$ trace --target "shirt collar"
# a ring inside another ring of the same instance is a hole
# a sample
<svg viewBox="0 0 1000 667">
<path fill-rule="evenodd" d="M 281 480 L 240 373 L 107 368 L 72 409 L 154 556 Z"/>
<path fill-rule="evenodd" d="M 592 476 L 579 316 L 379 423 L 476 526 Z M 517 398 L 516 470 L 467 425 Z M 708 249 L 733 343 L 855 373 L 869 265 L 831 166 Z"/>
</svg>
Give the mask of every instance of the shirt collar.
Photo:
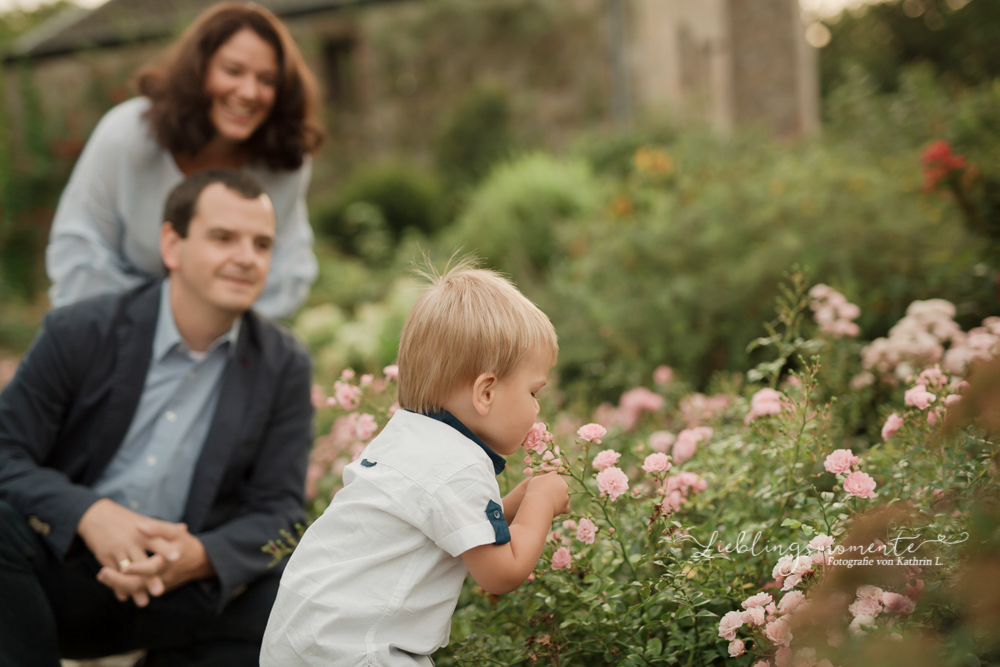
<svg viewBox="0 0 1000 667">
<path fill-rule="evenodd" d="M 166 354 L 179 345 L 185 353 L 190 351 L 186 343 L 178 331 L 170 303 L 170 280 L 166 277 L 161 286 L 159 313 L 153 343 L 153 358 L 157 361 L 162 360 Z M 209 354 L 224 343 L 230 343 L 229 354 L 234 353 L 240 330 L 242 317 L 238 317 L 230 329 L 211 344 L 205 355 Z"/>
<path fill-rule="evenodd" d="M 495 474 L 498 475 L 505 469 L 506 462 L 504 458 L 497 454 L 456 417 L 446 410 L 442 410 L 430 413 L 426 413 L 424 416 L 437 420 L 454 428 L 477 445 L 489 456 L 494 468 Z"/>
</svg>

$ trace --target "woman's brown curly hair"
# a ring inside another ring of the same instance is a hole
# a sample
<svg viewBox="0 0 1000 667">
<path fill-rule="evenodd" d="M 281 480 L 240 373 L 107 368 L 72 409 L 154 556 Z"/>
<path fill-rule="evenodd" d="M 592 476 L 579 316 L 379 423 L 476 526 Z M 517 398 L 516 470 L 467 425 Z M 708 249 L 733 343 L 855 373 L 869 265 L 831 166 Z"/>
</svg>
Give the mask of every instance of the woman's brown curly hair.
<svg viewBox="0 0 1000 667">
<path fill-rule="evenodd" d="M 209 143 L 216 131 L 208 115 L 211 101 L 203 89 L 208 63 L 219 47 L 241 29 L 250 29 L 275 49 L 279 70 L 274 104 L 267 118 L 246 142 L 251 161 L 260 161 L 273 170 L 293 170 L 301 167 L 305 154 L 316 152 L 325 136 L 319 121 L 319 99 L 316 82 L 283 24 L 270 12 L 256 5 L 239 2 L 224 2 L 207 9 L 157 61 L 142 68 L 135 77 L 138 90 L 152 101 L 147 117 L 158 143 L 171 152 L 195 156 Z"/>
</svg>

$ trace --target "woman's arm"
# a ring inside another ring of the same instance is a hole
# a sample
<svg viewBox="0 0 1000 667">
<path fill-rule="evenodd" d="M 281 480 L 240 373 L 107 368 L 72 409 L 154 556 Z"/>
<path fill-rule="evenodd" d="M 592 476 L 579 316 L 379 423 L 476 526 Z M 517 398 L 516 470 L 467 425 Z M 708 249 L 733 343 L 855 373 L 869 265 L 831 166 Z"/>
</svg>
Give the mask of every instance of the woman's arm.
<svg viewBox="0 0 1000 667">
<path fill-rule="evenodd" d="M 128 142 L 132 137 L 138 106 L 134 101 L 108 111 L 95 128 L 75 166 L 70 179 L 60 198 L 53 222 L 46 254 L 46 270 L 53 284 L 50 293 L 50 300 L 55 308 L 100 294 L 126 291 L 148 280 L 149 276 L 130 266 L 122 254 L 124 223 L 120 218 L 118 202 L 120 184 L 118 180 L 128 158 Z"/>
<path fill-rule="evenodd" d="M 292 192 L 275 192 L 276 235 L 271 267 L 265 289 L 255 304 L 255 310 L 268 317 L 276 319 L 289 317 L 295 313 L 306 299 L 318 272 L 317 262 L 313 249 L 313 233 L 309 222 L 306 197 L 311 177 L 311 163 L 308 156 L 302 166 L 289 181 L 287 186 Z"/>
</svg>

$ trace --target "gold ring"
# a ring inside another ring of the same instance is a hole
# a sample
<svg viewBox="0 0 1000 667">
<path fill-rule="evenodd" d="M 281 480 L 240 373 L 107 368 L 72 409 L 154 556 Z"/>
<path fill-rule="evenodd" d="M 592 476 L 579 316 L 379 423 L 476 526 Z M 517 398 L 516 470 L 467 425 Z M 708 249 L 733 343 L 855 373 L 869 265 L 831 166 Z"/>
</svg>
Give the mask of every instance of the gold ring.
<svg viewBox="0 0 1000 667">
<path fill-rule="evenodd" d="M 125 558 L 118 562 L 118 567 L 119 571 L 124 571 L 131 563 L 131 559 Z"/>
</svg>

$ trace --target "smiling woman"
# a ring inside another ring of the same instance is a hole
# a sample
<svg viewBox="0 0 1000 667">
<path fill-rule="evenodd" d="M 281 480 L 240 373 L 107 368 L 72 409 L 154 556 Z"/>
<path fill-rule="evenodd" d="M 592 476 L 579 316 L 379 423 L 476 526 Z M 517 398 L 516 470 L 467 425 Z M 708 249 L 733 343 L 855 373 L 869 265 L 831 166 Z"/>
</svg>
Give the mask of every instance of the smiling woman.
<svg viewBox="0 0 1000 667">
<path fill-rule="evenodd" d="M 273 205 L 276 223 L 272 264 L 265 289 L 254 307 L 265 315 L 282 318 L 294 312 L 306 296 L 317 272 L 305 199 L 311 173 L 310 157 L 323 141 L 323 131 L 318 121 L 318 97 L 312 76 L 284 26 L 267 10 L 249 3 L 226 2 L 210 7 L 157 61 L 139 71 L 136 82 L 141 95 L 110 110 L 95 129 L 59 202 L 45 259 L 53 285 L 49 297 L 56 307 L 102 293 L 124 291 L 164 273 L 158 245 L 166 194 L 189 173 L 223 166 L 244 170 L 262 184 Z"/>
</svg>

